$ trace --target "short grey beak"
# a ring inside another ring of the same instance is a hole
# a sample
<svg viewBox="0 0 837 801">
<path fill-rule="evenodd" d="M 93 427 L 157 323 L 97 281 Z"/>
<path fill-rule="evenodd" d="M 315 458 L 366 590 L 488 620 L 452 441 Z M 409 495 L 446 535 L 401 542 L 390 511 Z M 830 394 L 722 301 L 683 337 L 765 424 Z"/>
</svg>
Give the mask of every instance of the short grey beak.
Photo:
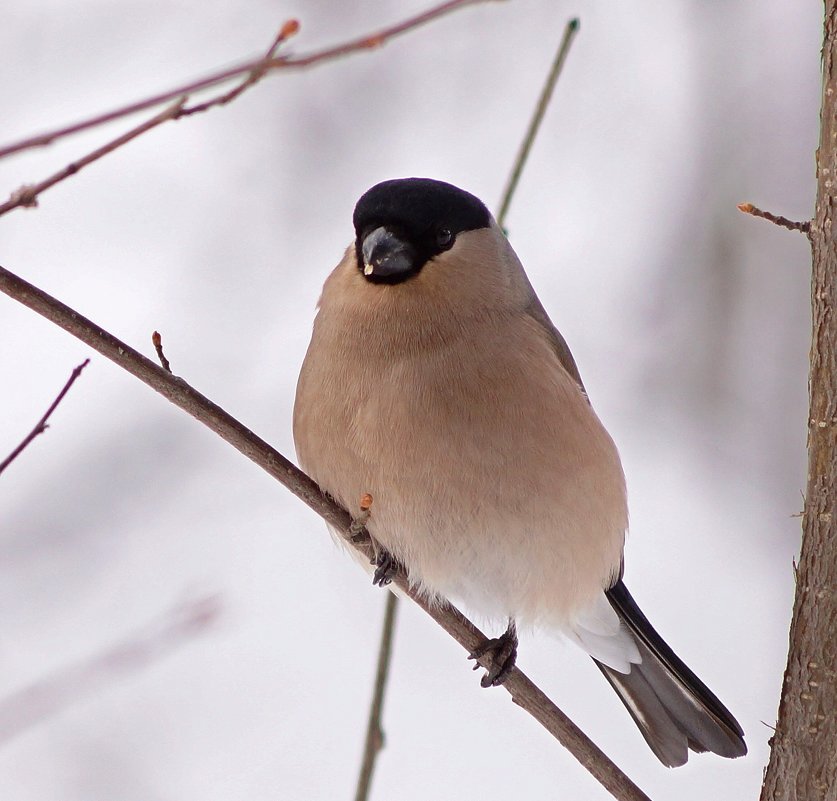
<svg viewBox="0 0 837 801">
<path fill-rule="evenodd" d="M 363 272 L 365 276 L 371 276 L 388 277 L 408 273 L 414 269 L 415 252 L 412 246 L 384 227 L 378 227 L 365 236 L 362 244 L 363 266 Z"/>
</svg>

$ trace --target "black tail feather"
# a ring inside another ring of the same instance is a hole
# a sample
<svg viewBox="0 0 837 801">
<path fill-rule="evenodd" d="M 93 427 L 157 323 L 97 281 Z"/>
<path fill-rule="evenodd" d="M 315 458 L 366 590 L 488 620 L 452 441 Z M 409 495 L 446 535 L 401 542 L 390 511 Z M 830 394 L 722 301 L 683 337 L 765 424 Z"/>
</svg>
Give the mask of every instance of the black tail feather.
<svg viewBox="0 0 837 801">
<path fill-rule="evenodd" d="M 696 752 L 710 751 L 728 758 L 743 756 L 747 751 L 740 725 L 725 706 L 673 651 L 654 629 L 620 579 L 606 594 L 610 603 L 634 638 L 643 660 L 641 664 L 632 665 L 631 673 L 624 674 L 594 660 L 622 700 L 651 748 L 663 764 L 671 767 L 682 765 L 687 761 L 689 748 Z"/>
</svg>

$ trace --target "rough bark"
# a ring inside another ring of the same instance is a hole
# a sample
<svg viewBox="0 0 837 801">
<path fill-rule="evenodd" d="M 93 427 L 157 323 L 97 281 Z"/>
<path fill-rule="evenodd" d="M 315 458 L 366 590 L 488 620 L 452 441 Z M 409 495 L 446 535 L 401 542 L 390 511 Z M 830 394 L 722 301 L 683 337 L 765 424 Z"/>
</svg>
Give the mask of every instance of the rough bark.
<svg viewBox="0 0 837 801">
<path fill-rule="evenodd" d="M 834 523 L 837 512 L 837 320 L 833 307 L 837 285 L 837 231 L 833 226 L 837 176 L 837 0 L 826 0 L 820 143 L 817 156 L 817 195 L 815 216 L 810 229 L 813 257 L 812 290 L 812 337 L 809 385 L 810 406 L 808 438 L 809 458 L 801 551 L 796 575 L 797 587 L 790 634 L 789 656 L 784 679 L 778 722 L 760 801 L 837 801 L 837 528 Z"/>
</svg>

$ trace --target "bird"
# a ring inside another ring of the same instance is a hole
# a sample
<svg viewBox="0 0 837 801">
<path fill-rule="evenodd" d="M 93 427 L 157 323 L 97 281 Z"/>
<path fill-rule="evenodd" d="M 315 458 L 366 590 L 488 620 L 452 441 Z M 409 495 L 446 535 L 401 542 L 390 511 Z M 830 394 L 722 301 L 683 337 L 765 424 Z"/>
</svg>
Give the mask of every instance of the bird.
<svg viewBox="0 0 837 801">
<path fill-rule="evenodd" d="M 624 584 L 624 549 L 628 520 L 625 478 L 616 446 L 592 407 L 571 351 L 543 307 L 506 235 L 482 201 L 463 189 L 437 179 L 409 177 L 380 182 L 360 196 L 353 213 L 354 239 L 324 283 L 297 386 L 292 426 L 299 465 L 338 503 L 351 510 L 367 492 L 375 501 L 366 527 L 379 553 L 376 583 L 385 584 L 391 564 L 404 565 L 411 586 L 430 599 L 453 599 L 487 619 L 508 621 L 506 630 L 470 655 L 490 664 L 482 686 L 501 685 L 516 662 L 519 626 L 564 634 L 588 653 L 618 695 L 656 757 L 669 768 L 686 764 L 690 750 L 734 758 L 747 753 L 743 730 L 733 715 L 662 639 L 639 608 Z"/>
</svg>

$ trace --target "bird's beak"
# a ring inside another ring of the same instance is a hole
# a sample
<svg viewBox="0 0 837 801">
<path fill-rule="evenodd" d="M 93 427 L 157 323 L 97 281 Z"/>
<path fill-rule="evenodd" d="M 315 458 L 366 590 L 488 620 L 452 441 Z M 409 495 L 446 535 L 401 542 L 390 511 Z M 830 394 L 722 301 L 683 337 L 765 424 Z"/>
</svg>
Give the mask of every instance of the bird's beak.
<svg viewBox="0 0 837 801">
<path fill-rule="evenodd" d="M 414 269 L 415 257 L 415 251 L 413 247 L 388 229 L 384 227 L 378 227 L 365 236 L 362 243 L 363 267 L 363 275 L 372 276 L 388 277 L 407 273 Z"/>
</svg>

